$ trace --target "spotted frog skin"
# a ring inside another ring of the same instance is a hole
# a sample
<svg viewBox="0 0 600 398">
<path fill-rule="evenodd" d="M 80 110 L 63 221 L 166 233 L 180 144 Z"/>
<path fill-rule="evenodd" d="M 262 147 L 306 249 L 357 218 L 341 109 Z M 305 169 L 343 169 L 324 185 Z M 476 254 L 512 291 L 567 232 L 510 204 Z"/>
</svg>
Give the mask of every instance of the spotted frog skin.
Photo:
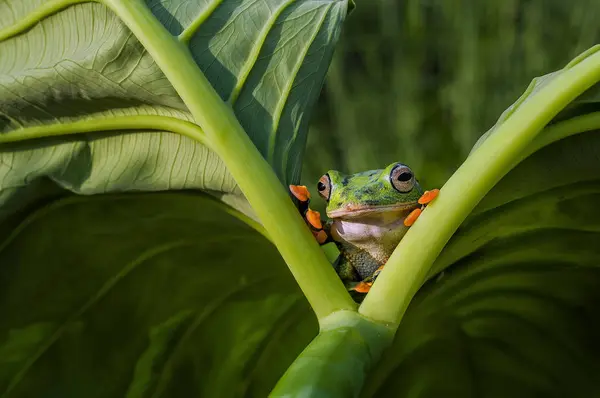
<svg viewBox="0 0 600 398">
<path fill-rule="evenodd" d="M 310 196 L 304 186 L 290 186 L 290 190 L 300 202 L 299 208 L 316 238 L 322 244 L 333 241 L 337 246 L 341 254 L 334 263 L 336 271 L 349 290 L 365 294 L 383 266 L 422 208 L 424 192 L 409 167 L 401 163 L 394 163 L 383 169 L 373 170 L 347 175 L 334 170 L 328 172 L 320 178 L 317 188 L 321 197 L 327 201 L 326 212 L 329 220 L 322 222 L 319 213 L 308 208 Z"/>
</svg>

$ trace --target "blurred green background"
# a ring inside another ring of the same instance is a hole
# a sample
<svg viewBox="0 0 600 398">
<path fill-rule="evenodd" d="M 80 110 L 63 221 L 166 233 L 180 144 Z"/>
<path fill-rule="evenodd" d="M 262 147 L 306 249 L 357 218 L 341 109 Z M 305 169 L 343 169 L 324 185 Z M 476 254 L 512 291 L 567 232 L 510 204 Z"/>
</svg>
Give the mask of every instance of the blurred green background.
<svg viewBox="0 0 600 398">
<path fill-rule="evenodd" d="M 519 97 L 533 78 L 561 68 L 576 55 L 600 41 L 599 9 L 597 0 L 488 0 L 484 1 L 466 0 L 438 1 L 428 0 L 356 0 L 357 7 L 347 19 L 320 98 L 312 117 L 312 124 L 304 157 L 302 181 L 316 195 L 315 184 L 319 177 L 331 168 L 349 173 L 383 167 L 395 161 L 401 161 L 411 166 L 425 188 L 440 187 L 463 161 L 478 138 L 493 125 L 502 112 Z M 323 201 L 315 200 L 312 207 L 323 210 Z"/>
</svg>

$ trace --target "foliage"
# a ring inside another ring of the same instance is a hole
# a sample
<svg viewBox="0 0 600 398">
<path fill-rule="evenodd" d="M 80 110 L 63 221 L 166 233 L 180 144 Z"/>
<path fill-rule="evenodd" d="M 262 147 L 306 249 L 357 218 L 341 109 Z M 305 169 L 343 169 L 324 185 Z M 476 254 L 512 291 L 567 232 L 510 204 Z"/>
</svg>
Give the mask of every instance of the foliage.
<svg viewBox="0 0 600 398">
<path fill-rule="evenodd" d="M 358 313 L 289 201 L 280 182 L 294 182 L 298 178 L 310 110 L 318 92 L 348 4 L 337 1 L 234 2 L 107 0 L 97 3 L 63 0 L 6 1 L 0 4 L 0 109 L 2 173 L 0 217 L 0 397 L 61 396 L 266 396 L 279 379 L 275 394 L 348 396 L 361 393 L 365 396 L 592 396 L 600 392 L 597 382 L 600 322 L 595 306 L 600 302 L 597 235 L 600 229 L 598 170 L 598 88 L 600 57 L 594 48 L 558 72 L 538 79 L 483 138 L 401 243 Z M 343 72 L 348 43 L 334 61 L 325 100 L 335 111 L 335 132 L 318 137 L 333 144 L 311 152 L 310 160 L 324 162 L 330 154 L 340 165 L 367 154 L 355 167 L 395 154 L 393 147 L 370 159 L 390 135 L 365 134 L 362 125 L 378 115 L 364 98 L 349 94 L 359 73 L 394 66 L 389 91 L 405 89 L 407 94 L 385 104 L 401 129 L 388 129 L 402 146 L 414 146 L 410 160 L 425 171 L 429 164 L 420 150 L 439 154 L 427 181 L 440 181 L 473 144 L 479 122 L 500 111 L 460 105 L 465 92 L 502 102 L 515 86 L 500 94 L 472 82 L 475 48 L 486 49 L 484 58 L 492 57 L 475 33 L 488 26 L 473 16 L 491 14 L 500 21 L 524 18 L 529 29 L 536 24 L 530 7 L 508 2 L 469 9 L 471 18 L 447 21 L 465 27 L 464 40 L 472 44 L 452 64 L 450 75 L 426 68 L 426 76 L 435 76 L 430 87 L 410 78 L 410 68 L 421 68 L 418 48 L 384 52 L 390 58 Z M 389 1 L 355 11 L 352 16 L 384 11 L 389 24 L 380 24 L 386 43 L 375 50 L 390 48 L 389 41 L 406 28 L 406 42 L 433 44 L 427 25 L 453 14 L 411 0 L 405 3 L 409 25 L 394 19 L 399 5 Z M 449 82 L 440 95 L 452 111 L 444 130 L 432 130 L 423 142 L 416 132 L 425 124 L 420 86 L 433 91 L 441 81 Z M 241 213 L 196 190 L 201 188 L 247 212 Z M 505 65 L 482 78 L 483 82 L 509 72 Z M 451 35 L 438 44 L 450 50 Z M 354 126 L 352 115 L 368 117 Z M 519 30 L 508 42 L 518 44 Z M 242 191 L 257 214 L 250 212 Z"/>
</svg>

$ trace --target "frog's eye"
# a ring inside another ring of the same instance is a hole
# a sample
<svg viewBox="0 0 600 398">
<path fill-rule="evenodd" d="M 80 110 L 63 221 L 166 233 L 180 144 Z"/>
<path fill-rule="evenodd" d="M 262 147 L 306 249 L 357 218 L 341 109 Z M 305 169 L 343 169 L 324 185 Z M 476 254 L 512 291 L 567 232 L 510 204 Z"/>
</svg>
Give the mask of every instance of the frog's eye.
<svg viewBox="0 0 600 398">
<path fill-rule="evenodd" d="M 328 201 L 329 199 L 331 188 L 331 182 L 328 174 L 324 174 L 319 180 L 317 184 L 317 188 L 319 193 L 321 197 Z"/>
<path fill-rule="evenodd" d="M 407 166 L 400 164 L 393 168 L 390 174 L 390 180 L 394 188 L 401 193 L 405 193 L 409 192 L 413 189 L 415 182 L 414 175 L 411 169 Z"/>
</svg>

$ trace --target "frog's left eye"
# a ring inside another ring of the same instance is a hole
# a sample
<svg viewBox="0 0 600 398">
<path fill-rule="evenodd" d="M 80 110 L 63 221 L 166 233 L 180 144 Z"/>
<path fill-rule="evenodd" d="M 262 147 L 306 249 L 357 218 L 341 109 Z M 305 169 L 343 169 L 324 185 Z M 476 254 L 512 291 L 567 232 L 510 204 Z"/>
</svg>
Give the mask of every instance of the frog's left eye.
<svg viewBox="0 0 600 398">
<path fill-rule="evenodd" d="M 317 188 L 320 195 L 321 196 L 327 201 L 329 200 L 331 188 L 331 182 L 328 174 L 324 174 L 319 180 L 317 184 Z"/>
<path fill-rule="evenodd" d="M 411 191 L 414 187 L 415 181 L 414 175 L 411 169 L 405 165 L 399 164 L 393 168 L 390 174 L 390 180 L 394 188 L 398 191 L 402 193 L 406 193 Z"/>
</svg>

